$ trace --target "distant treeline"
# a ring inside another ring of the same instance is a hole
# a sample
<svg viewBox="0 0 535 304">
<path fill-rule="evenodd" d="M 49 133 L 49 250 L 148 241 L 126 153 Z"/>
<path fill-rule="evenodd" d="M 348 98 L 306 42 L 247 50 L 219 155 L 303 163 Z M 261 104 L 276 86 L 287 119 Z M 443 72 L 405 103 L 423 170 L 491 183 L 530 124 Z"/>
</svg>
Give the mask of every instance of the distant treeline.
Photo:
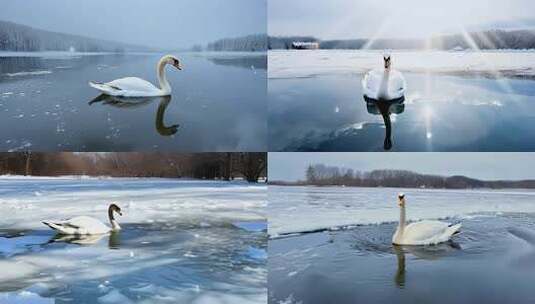
<svg viewBox="0 0 535 304">
<path fill-rule="evenodd" d="M 445 176 L 422 174 L 404 170 L 376 170 L 369 172 L 356 171 L 352 169 L 342 168 L 320 164 L 308 166 L 306 170 L 306 180 L 293 183 L 283 182 L 270 182 L 270 184 L 283 185 L 305 185 L 328 186 L 378 187 L 422 188 L 462 189 L 481 188 L 501 189 L 502 188 L 516 188 L 531 189 L 535 188 L 535 180 L 509 181 L 505 180 L 497 181 L 488 181 L 475 179 L 464 176 Z"/>
<path fill-rule="evenodd" d="M 221 39 L 208 44 L 206 47 L 200 46 L 202 45 L 197 45 L 192 48 L 193 51 L 231 51 L 254 52 L 261 52 L 267 50 L 267 34 L 255 34 L 242 37 Z"/>
<path fill-rule="evenodd" d="M 45 176 L 78 175 L 128 177 L 153 177 L 215 179 L 231 180 L 235 178 L 243 178 L 250 182 L 255 182 L 267 176 L 267 166 L 266 153 L 198 153 L 194 154 L 158 153 L 139 153 L 135 152 L 115 153 L 72 153 L 68 152 L 56 153 L 12 152 L 0 153 L 0 175 L 24 175 Z"/>
<path fill-rule="evenodd" d="M 38 29 L 10 22 L 0 21 L 0 51 L 25 51 L 29 52 L 38 51 L 63 51 L 92 52 L 114 52 L 137 51 L 148 51 L 150 48 L 115 42 L 96 39 L 81 36 L 52 32 Z"/>
<path fill-rule="evenodd" d="M 273 37 L 268 37 L 268 49 L 292 49 L 292 42 L 300 41 L 305 42 L 319 42 L 319 49 L 361 49 L 366 46 L 369 49 L 399 49 L 416 50 L 428 48 L 439 50 L 471 49 L 474 44 L 481 49 L 531 49 L 535 48 L 535 31 L 531 30 L 517 30 L 511 31 L 497 30 L 474 32 L 467 34 L 475 44 L 468 43 L 466 37 L 461 34 L 437 36 L 429 40 L 421 39 L 378 39 L 370 43 L 369 39 L 325 40 L 321 40 L 311 36 Z"/>
</svg>

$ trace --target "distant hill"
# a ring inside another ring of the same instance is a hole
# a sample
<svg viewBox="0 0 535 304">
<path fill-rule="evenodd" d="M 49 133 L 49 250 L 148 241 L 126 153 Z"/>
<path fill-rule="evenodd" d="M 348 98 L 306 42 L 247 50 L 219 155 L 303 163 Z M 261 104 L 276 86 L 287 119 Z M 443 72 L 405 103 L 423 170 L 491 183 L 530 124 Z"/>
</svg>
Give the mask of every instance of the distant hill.
<svg viewBox="0 0 535 304">
<path fill-rule="evenodd" d="M 205 49 L 209 51 L 232 51 L 255 52 L 261 52 L 267 50 L 267 34 L 255 34 L 241 37 L 221 39 L 208 44 Z M 198 46 L 194 46 L 193 50 L 199 51 L 203 49 Z"/>
<path fill-rule="evenodd" d="M 11 22 L 0 21 L 0 51 L 25 51 L 29 52 L 38 51 L 66 51 L 89 52 L 116 52 L 139 51 L 150 51 L 150 48 L 141 46 L 103 40 L 68 34 L 60 33 L 37 29 L 27 26 Z"/>
<path fill-rule="evenodd" d="M 500 30 L 471 32 L 469 35 L 479 49 L 535 49 L 535 30 L 512 30 L 510 31 Z M 471 45 L 466 40 L 462 34 L 457 34 L 453 35 L 446 35 L 433 37 L 430 41 L 423 39 L 377 39 L 367 47 L 370 49 L 412 49 L 417 50 L 429 47 L 433 49 L 444 50 L 451 50 L 470 49 Z M 268 45 L 269 49 L 291 49 L 292 42 L 296 41 L 311 42 L 318 42 L 321 49 L 360 49 L 370 42 L 368 39 L 323 40 L 308 36 L 276 37 L 270 36 L 268 39 Z"/>
<path fill-rule="evenodd" d="M 460 189 L 488 188 L 493 189 L 515 188 L 522 189 L 535 189 L 535 180 L 521 180 L 517 181 L 503 180 L 491 181 L 481 180 L 459 175 L 451 176 L 445 176 L 422 174 L 410 171 L 402 170 L 376 170 L 369 172 L 361 172 L 337 167 L 327 166 L 321 164 L 309 166 L 306 171 L 306 180 L 297 182 L 286 182 L 270 181 L 270 184 L 277 185 L 305 185 L 328 186 L 380 187 L 421 188 Z"/>
</svg>

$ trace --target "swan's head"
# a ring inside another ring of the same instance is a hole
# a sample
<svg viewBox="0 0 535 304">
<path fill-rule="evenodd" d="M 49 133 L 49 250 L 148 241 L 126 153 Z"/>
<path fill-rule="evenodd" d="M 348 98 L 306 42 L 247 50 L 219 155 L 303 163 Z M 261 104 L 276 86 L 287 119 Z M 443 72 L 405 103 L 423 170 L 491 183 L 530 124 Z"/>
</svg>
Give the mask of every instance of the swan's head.
<svg viewBox="0 0 535 304">
<path fill-rule="evenodd" d="M 398 196 L 398 204 L 400 207 L 404 207 L 405 205 L 405 194 L 403 193 L 399 193 Z"/>
<path fill-rule="evenodd" d="M 383 55 L 384 63 L 384 68 L 386 69 L 390 69 L 391 63 L 391 57 L 390 52 L 386 51 L 385 51 Z"/>
<path fill-rule="evenodd" d="M 122 216 L 121 208 L 117 205 L 115 203 L 111 203 L 113 204 L 110 204 L 108 211 L 111 214 L 113 214 L 113 212 L 117 213 Z"/>
<path fill-rule="evenodd" d="M 172 55 L 167 55 L 163 57 L 165 58 L 164 59 L 165 63 L 173 66 L 179 70 L 182 70 L 182 66 L 179 60 L 179 59 Z"/>
</svg>

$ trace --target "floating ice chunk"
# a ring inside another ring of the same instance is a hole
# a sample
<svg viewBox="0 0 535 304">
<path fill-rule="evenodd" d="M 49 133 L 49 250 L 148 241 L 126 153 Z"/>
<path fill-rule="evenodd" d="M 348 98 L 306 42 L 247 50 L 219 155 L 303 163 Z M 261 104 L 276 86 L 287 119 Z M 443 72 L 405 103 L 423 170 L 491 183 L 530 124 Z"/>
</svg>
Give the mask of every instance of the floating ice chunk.
<svg viewBox="0 0 535 304">
<path fill-rule="evenodd" d="M 53 72 L 48 70 L 47 70 L 44 70 L 40 71 L 26 71 L 14 73 L 5 73 L 4 75 L 8 76 L 9 77 L 28 76 L 35 75 L 43 75 L 50 74 Z"/>
</svg>

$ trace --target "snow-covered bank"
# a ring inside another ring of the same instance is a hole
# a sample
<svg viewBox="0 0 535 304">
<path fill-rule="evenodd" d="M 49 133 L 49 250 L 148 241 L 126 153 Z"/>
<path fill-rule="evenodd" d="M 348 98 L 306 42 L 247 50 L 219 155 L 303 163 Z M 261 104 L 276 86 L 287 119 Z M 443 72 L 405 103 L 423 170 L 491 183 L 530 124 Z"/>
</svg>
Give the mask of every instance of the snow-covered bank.
<svg viewBox="0 0 535 304">
<path fill-rule="evenodd" d="M 399 211 L 396 198 L 398 192 L 404 192 L 407 196 L 407 219 L 412 221 L 426 219 L 436 219 L 455 218 L 452 220 L 461 220 L 466 217 L 483 216 L 492 216 L 506 212 L 535 212 L 535 191 L 530 190 L 520 191 L 466 190 L 445 190 L 378 188 L 310 187 L 289 187 L 269 186 L 268 210 L 269 218 L 269 236 L 276 237 L 282 235 L 332 229 L 338 229 L 348 226 L 395 222 L 399 220 Z"/>
<path fill-rule="evenodd" d="M 471 74 L 486 74 L 490 76 L 527 77 L 535 77 L 535 51 L 514 51 L 453 52 L 443 51 L 396 51 L 392 53 L 393 67 L 403 72 L 423 73 L 428 72 L 434 73 Z M 362 73 L 382 65 L 382 51 L 340 50 L 296 50 L 292 51 L 269 51 L 268 56 L 269 67 L 268 78 L 272 79 L 285 78 L 301 78 L 322 75 L 357 73 Z"/>
</svg>

